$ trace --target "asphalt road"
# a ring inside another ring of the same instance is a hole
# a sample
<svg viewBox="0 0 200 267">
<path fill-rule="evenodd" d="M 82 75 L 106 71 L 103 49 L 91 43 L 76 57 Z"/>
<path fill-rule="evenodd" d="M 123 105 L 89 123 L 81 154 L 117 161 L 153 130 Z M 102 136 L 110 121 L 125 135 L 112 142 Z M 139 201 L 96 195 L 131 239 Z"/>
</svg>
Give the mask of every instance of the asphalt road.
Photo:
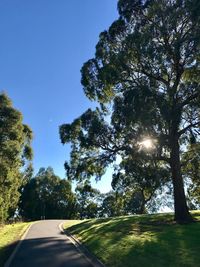
<svg viewBox="0 0 200 267">
<path fill-rule="evenodd" d="M 59 227 L 62 221 L 58 220 L 44 220 L 36 223 L 32 225 L 25 238 L 22 242 L 13 259 L 10 264 L 10 267 L 91 267 L 93 266 L 87 258 L 82 254 L 78 250 L 71 242 L 66 235 L 62 233 Z"/>
</svg>

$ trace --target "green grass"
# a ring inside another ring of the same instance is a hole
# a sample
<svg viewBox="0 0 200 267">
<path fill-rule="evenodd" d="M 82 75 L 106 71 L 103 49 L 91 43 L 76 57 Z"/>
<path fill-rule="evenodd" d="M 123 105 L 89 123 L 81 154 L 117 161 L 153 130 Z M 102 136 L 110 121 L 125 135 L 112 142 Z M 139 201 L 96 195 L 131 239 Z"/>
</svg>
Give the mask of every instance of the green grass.
<svg viewBox="0 0 200 267">
<path fill-rule="evenodd" d="M 17 224 L 12 224 L 8 225 L 0 226 L 0 267 L 2 267 L 12 252 L 17 242 L 26 230 L 30 224 L 31 223 L 15 223 Z"/>
<path fill-rule="evenodd" d="M 192 213 L 198 222 L 186 225 L 179 225 L 174 223 L 172 214 L 143 215 L 139 216 L 128 216 L 105 219 L 96 219 L 80 221 L 70 221 L 63 226 L 75 236 L 108 267 L 136 267 L 140 266 L 145 267 L 196 267 L 200 266 L 200 210 Z"/>
</svg>

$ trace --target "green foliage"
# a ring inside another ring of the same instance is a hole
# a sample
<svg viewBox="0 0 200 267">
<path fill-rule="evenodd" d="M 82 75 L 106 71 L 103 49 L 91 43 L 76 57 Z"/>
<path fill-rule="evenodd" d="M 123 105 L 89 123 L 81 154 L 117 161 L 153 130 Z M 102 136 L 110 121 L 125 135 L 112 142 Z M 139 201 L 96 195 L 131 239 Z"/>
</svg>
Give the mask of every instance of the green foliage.
<svg viewBox="0 0 200 267">
<path fill-rule="evenodd" d="M 98 216 L 98 210 L 99 208 L 97 202 L 97 198 L 99 197 L 100 193 L 97 189 L 94 189 L 91 185 L 89 181 L 86 181 L 83 183 L 78 184 L 75 190 L 76 194 L 77 201 L 78 203 L 77 207 L 78 211 L 78 215 L 81 219 L 88 218 L 94 218 Z"/>
<path fill-rule="evenodd" d="M 185 153 L 182 159 L 183 171 L 183 173 L 185 177 L 185 179 L 189 179 L 190 181 L 188 188 L 188 193 L 191 203 L 193 203 L 193 208 L 195 207 L 199 207 L 200 205 L 200 144 L 199 142 L 191 144 L 188 148 L 187 153 Z"/>
<path fill-rule="evenodd" d="M 109 141 L 112 137 L 112 133 L 111 130 L 106 122 L 104 122 L 103 117 L 98 108 L 94 111 L 89 109 L 71 124 L 65 124 L 60 127 L 60 131 L 61 141 L 63 144 L 69 142 L 73 140 L 72 145 L 71 158 L 72 164 L 65 163 L 65 167 L 67 171 L 68 179 L 76 179 L 80 181 L 84 179 L 87 179 L 94 175 L 99 179 L 105 172 L 105 168 L 116 158 L 114 151 L 111 156 L 109 150 L 107 152 Z"/>
<path fill-rule="evenodd" d="M 48 167 L 47 169 L 41 168 L 36 176 L 30 179 L 23 188 L 22 193 L 20 200 L 20 213 L 24 218 L 32 220 L 43 219 L 53 219 L 58 218 L 62 219 L 69 218 L 73 218 L 76 213 L 76 200 L 74 195 L 71 190 L 71 184 L 70 182 L 55 175 L 52 168 Z"/>
<path fill-rule="evenodd" d="M 155 198 L 158 190 L 161 190 L 167 186 L 170 180 L 170 173 L 168 168 L 163 164 L 159 164 L 155 161 L 142 158 L 136 159 L 130 155 L 130 157 L 121 161 L 121 162 L 113 175 L 112 186 L 117 192 L 123 193 L 127 212 L 132 213 L 138 213 L 142 214 L 147 212 L 146 206 L 151 202 L 152 198 Z M 158 210 L 158 207 L 154 207 L 154 212 Z"/>
<path fill-rule="evenodd" d="M 29 163 L 32 158 L 32 150 L 30 144 L 32 137 L 32 132 L 30 128 L 22 122 L 23 118 L 21 113 L 19 111 L 12 107 L 12 103 L 6 94 L 2 93 L 0 96 L 0 208 L 0 218 L 3 222 L 5 220 L 10 216 L 12 216 L 16 209 L 20 194 L 19 190 L 24 180 L 24 172 L 26 172 L 26 168 L 29 168 Z"/>
<path fill-rule="evenodd" d="M 95 176 L 99 179 L 105 172 L 106 168 L 116 160 L 119 155 L 125 164 L 120 171 L 125 172 L 124 179 L 133 174 L 133 188 L 135 185 L 135 177 L 149 177 L 149 172 L 156 173 L 158 168 L 150 168 L 152 162 L 158 161 L 159 171 L 154 177 L 158 187 L 162 186 L 166 180 L 166 175 L 162 173 L 162 169 L 170 171 L 169 177 L 173 183 L 175 204 L 175 217 L 178 222 L 191 221 L 186 202 L 181 169 L 180 157 L 181 151 L 180 146 L 189 142 L 191 136 L 199 138 L 199 126 L 200 96 L 198 75 L 199 71 L 200 23 L 200 3 L 196 0 L 174 1 L 165 0 L 145 1 L 120 0 L 118 3 L 119 19 L 114 22 L 107 31 L 101 33 L 97 44 L 95 57 L 87 61 L 82 68 L 82 83 L 86 97 L 99 103 L 99 108 L 93 111 L 89 110 L 72 123 L 60 127 L 60 135 L 63 144 L 71 142 L 72 146 L 70 163 L 66 163 L 69 176 L 80 180 Z M 125 163 L 132 160 L 146 162 L 139 167 L 134 165 L 135 170 L 130 173 L 126 171 Z M 152 151 L 142 150 L 140 144 L 144 138 L 154 140 L 154 145 Z"/>
<path fill-rule="evenodd" d="M 74 235 L 92 252 L 107 266 L 114 267 L 133 267 L 131 266 L 158 267 L 162 266 L 165 267 L 176 267 L 183 266 L 191 267 L 199 265 L 200 231 L 200 212 L 198 211 L 192 213 L 197 218 L 198 222 L 188 225 L 179 225 L 174 223 L 172 214 L 143 215 L 118 217 L 109 219 L 101 219 L 80 221 L 80 224 L 76 221 L 74 227 L 71 222 L 65 224 L 65 228 L 72 234 Z"/>
<path fill-rule="evenodd" d="M 100 207 L 100 217 L 110 217 L 119 216 L 127 214 L 127 213 L 125 209 L 125 203 L 123 195 L 117 192 L 113 191 L 112 191 L 104 195 L 103 196 L 102 203 Z M 131 212 L 129 208 L 128 212 Z"/>
</svg>

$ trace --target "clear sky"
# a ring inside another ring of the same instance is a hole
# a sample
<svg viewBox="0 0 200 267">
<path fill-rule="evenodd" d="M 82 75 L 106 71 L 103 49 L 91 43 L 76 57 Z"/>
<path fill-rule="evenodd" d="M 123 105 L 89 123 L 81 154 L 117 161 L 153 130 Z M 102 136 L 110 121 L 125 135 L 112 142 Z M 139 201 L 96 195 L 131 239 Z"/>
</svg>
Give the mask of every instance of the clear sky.
<svg viewBox="0 0 200 267">
<path fill-rule="evenodd" d="M 69 123 L 93 104 L 84 95 L 80 81 L 81 77 L 80 70 L 84 62 L 93 57 L 100 32 L 108 28 L 113 21 L 118 17 L 117 8 L 117 0 L 0 0 L 0 91 L 5 90 L 12 100 L 15 107 L 23 113 L 25 123 L 31 127 L 34 133 L 33 150 L 34 148 L 34 168 L 36 173 L 40 167 L 52 166 L 57 175 L 64 177 L 65 173 L 63 165 L 65 160 L 69 159 L 69 147 L 61 145 L 59 137 L 59 125 L 65 123 Z M 110 179 L 108 174 L 98 185 L 99 189 L 104 192 L 109 190 Z"/>
</svg>

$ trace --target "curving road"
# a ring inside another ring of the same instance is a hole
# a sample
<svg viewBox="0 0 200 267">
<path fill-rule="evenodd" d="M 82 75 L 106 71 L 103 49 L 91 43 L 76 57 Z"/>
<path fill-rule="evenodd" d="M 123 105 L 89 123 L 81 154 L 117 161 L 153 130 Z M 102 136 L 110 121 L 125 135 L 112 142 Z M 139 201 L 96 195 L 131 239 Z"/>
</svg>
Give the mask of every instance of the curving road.
<svg viewBox="0 0 200 267">
<path fill-rule="evenodd" d="M 10 267 L 74 267 L 91 267 L 93 266 L 85 256 L 79 252 L 75 246 L 70 241 L 65 234 L 63 234 L 59 228 L 59 225 L 64 221 L 58 220 L 44 220 L 36 223 L 32 225 L 21 244 L 9 266 Z"/>
</svg>

